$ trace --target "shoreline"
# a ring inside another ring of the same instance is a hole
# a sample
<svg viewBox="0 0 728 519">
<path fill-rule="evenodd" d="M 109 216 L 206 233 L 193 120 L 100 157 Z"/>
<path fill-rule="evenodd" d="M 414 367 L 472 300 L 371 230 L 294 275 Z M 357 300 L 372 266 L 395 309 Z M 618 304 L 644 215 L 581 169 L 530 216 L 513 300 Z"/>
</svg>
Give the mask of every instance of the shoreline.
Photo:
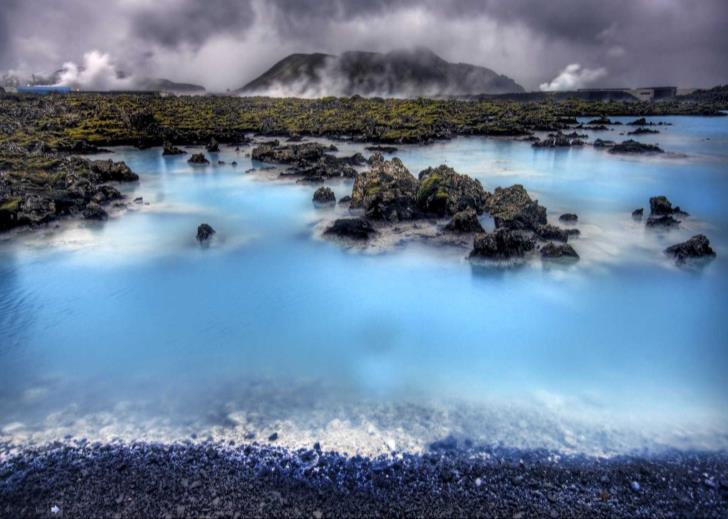
<svg viewBox="0 0 728 519">
<path fill-rule="evenodd" d="M 322 452 L 320 448 L 292 450 L 253 443 L 238 446 L 216 443 L 133 443 L 89 444 L 82 440 L 72 445 L 51 444 L 44 447 L 30 447 L 0 463 L 0 514 L 10 517 L 247 517 L 264 515 L 282 517 L 410 516 L 433 517 L 662 517 L 677 516 L 724 517 L 728 506 L 728 454 L 674 451 L 659 455 L 634 455 L 603 459 L 581 456 L 564 457 L 549 451 L 471 447 L 447 438 L 432 444 L 426 454 L 395 453 L 375 458 L 346 457 L 335 452 Z"/>
</svg>

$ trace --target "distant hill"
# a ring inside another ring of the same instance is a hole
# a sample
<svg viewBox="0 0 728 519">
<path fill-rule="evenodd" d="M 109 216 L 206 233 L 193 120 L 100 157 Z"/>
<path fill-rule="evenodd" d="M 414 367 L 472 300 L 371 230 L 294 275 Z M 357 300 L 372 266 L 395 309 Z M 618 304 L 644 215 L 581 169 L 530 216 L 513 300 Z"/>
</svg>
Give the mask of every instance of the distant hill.
<svg viewBox="0 0 728 519">
<path fill-rule="evenodd" d="M 143 90 L 148 90 L 172 92 L 186 94 L 200 94 L 205 93 L 205 87 L 195 84 L 174 82 L 163 78 L 151 78 L 139 81 L 136 89 Z"/>
<path fill-rule="evenodd" d="M 346 52 L 339 56 L 323 54 L 293 54 L 278 62 L 260 76 L 239 89 L 238 93 L 249 94 L 316 97 L 330 95 L 345 96 L 358 95 L 392 97 L 496 94 L 525 92 L 523 88 L 510 78 L 485 67 L 462 63 L 450 63 L 425 47 L 412 50 L 398 50 L 386 54 L 356 51 Z"/>
</svg>

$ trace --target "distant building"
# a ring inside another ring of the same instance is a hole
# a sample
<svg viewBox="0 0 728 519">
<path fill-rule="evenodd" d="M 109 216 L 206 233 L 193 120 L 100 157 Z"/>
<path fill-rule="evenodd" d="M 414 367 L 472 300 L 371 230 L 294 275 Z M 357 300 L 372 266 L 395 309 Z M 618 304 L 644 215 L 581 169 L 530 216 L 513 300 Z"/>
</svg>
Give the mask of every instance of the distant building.
<svg viewBox="0 0 728 519">
<path fill-rule="evenodd" d="M 27 86 L 17 86 L 17 93 L 38 94 L 43 95 L 53 93 L 65 94 L 71 92 L 71 88 L 67 86 L 45 85 L 31 85 Z"/>
<path fill-rule="evenodd" d="M 632 89 L 628 88 L 603 88 L 581 89 L 578 90 L 579 93 L 587 94 L 591 99 L 613 99 L 621 95 L 629 95 L 640 101 L 650 101 L 673 97 L 677 95 L 678 89 L 673 86 L 662 86 L 660 87 L 645 87 Z"/>
</svg>

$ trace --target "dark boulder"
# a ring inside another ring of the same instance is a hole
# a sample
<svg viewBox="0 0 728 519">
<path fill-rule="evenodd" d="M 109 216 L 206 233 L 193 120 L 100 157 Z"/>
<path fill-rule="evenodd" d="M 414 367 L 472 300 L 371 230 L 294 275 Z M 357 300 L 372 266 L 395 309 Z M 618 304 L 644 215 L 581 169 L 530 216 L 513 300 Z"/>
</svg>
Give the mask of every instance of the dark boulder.
<svg viewBox="0 0 728 519">
<path fill-rule="evenodd" d="M 596 119 L 593 119 L 586 124 L 588 125 L 610 125 L 614 124 L 612 121 L 605 116 L 602 116 Z"/>
<path fill-rule="evenodd" d="M 528 252 L 533 250 L 535 246 L 535 241 L 523 232 L 506 229 L 498 229 L 491 233 L 480 233 L 475 235 L 473 249 L 470 254 L 470 258 L 480 258 L 496 260 L 506 260 L 512 258 L 522 257 Z"/>
<path fill-rule="evenodd" d="M 397 221 L 413 219 L 417 214 L 416 196 L 418 189 L 418 181 L 407 169 L 397 157 L 390 161 L 380 160 L 373 162 L 370 170 L 356 176 L 352 192 L 351 208 L 361 208 L 369 218 L 377 220 Z"/>
<path fill-rule="evenodd" d="M 627 123 L 627 125 L 634 126 L 645 126 L 654 124 L 647 121 L 646 118 L 642 117 Z"/>
<path fill-rule="evenodd" d="M 559 220 L 566 223 L 575 223 L 578 221 L 578 217 L 576 214 L 570 213 L 566 213 L 559 216 Z"/>
<path fill-rule="evenodd" d="M 478 218 L 476 211 L 472 208 L 467 208 L 467 209 L 457 212 L 448 223 L 445 227 L 446 230 L 459 233 L 483 233 L 484 230 Z"/>
<path fill-rule="evenodd" d="M 637 208 L 639 209 L 635 209 L 632 213 L 632 217 L 635 219 L 640 219 L 642 218 L 644 213 L 644 209 L 642 208 Z"/>
<path fill-rule="evenodd" d="M 598 138 L 594 140 L 593 145 L 596 148 L 606 148 L 615 146 L 616 144 L 614 141 L 610 140 L 606 140 Z"/>
<path fill-rule="evenodd" d="M 209 160 L 207 159 L 203 153 L 197 153 L 192 155 L 188 161 L 188 163 L 193 164 L 209 164 Z"/>
<path fill-rule="evenodd" d="M 292 144 L 280 146 L 278 141 L 270 141 L 272 142 L 263 143 L 253 149 L 251 155 L 252 159 L 258 161 L 285 164 L 294 164 L 305 165 L 320 160 L 327 151 L 332 151 L 331 146 L 325 146 L 316 142 L 307 142 L 299 144 Z"/>
<path fill-rule="evenodd" d="M 542 258 L 549 259 L 567 259 L 574 260 L 580 258 L 571 245 L 565 244 L 560 244 L 548 243 L 541 248 L 540 253 Z"/>
<path fill-rule="evenodd" d="M 650 210 L 652 216 L 658 216 L 678 214 L 679 215 L 687 216 L 689 215 L 678 206 L 673 207 L 671 202 L 664 196 L 656 196 L 650 198 Z"/>
<path fill-rule="evenodd" d="M 313 203 L 321 205 L 328 204 L 332 204 L 336 202 L 336 198 L 333 190 L 328 187 L 320 187 L 314 192 L 313 197 Z"/>
<path fill-rule="evenodd" d="M 657 130 L 648 128 L 646 128 L 641 127 L 627 133 L 627 135 L 637 135 L 652 134 L 656 134 L 661 133 Z"/>
<path fill-rule="evenodd" d="M 162 155 L 178 155 L 185 154 L 187 152 L 175 146 L 169 141 L 165 141 L 163 146 L 163 150 Z"/>
<path fill-rule="evenodd" d="M 537 200 L 532 200 L 522 185 L 517 184 L 507 188 L 496 188 L 493 194 L 486 198 L 485 209 L 494 219 L 496 228 L 504 228 L 516 230 L 534 230 L 539 225 L 547 224 L 546 208 L 539 205 Z"/>
<path fill-rule="evenodd" d="M 212 153 L 219 152 L 219 144 L 216 139 L 213 136 L 210 141 L 206 146 L 206 148 L 207 152 Z"/>
<path fill-rule="evenodd" d="M 196 239 L 201 243 L 207 242 L 216 232 L 208 223 L 203 223 L 198 226 L 197 230 Z"/>
<path fill-rule="evenodd" d="M 371 146 L 365 147 L 365 150 L 372 152 L 377 152 L 390 154 L 394 153 L 398 151 L 398 148 L 392 146 L 374 145 L 376 146 Z"/>
<path fill-rule="evenodd" d="M 358 218 L 343 218 L 335 220 L 333 224 L 323 232 L 326 235 L 335 236 L 341 238 L 346 238 L 356 240 L 365 240 L 377 232 L 370 223 L 366 219 Z"/>
<path fill-rule="evenodd" d="M 670 227 L 679 225 L 681 222 L 670 215 L 665 215 L 661 216 L 649 216 L 645 224 L 649 227 Z"/>
<path fill-rule="evenodd" d="M 341 197 L 338 202 L 339 204 L 343 204 L 350 203 L 352 199 L 351 196 L 347 195 L 346 195 L 342 197 Z"/>
<path fill-rule="evenodd" d="M 535 228 L 535 234 L 540 238 L 544 240 L 554 240 L 564 242 L 568 242 L 569 233 L 565 230 L 553 225 L 549 224 L 539 225 Z"/>
<path fill-rule="evenodd" d="M 135 181 L 139 179 L 138 175 L 132 171 L 124 161 L 115 162 L 111 160 L 95 160 L 89 162 L 91 171 L 98 176 L 98 180 L 102 182 L 115 181 L 124 182 Z"/>
<path fill-rule="evenodd" d="M 481 214 L 484 209 L 487 194 L 478 180 L 458 173 L 448 166 L 442 165 L 436 168 L 429 168 L 419 173 L 419 185 L 416 196 L 417 206 L 422 212 L 439 216 L 453 215 L 468 208 L 472 208 L 476 213 Z"/>
<path fill-rule="evenodd" d="M 678 263 L 683 263 L 690 259 L 710 257 L 716 257 L 715 251 L 711 248 L 709 240 L 706 236 L 700 234 L 692 237 L 687 241 L 668 247 L 664 252 L 674 257 Z"/>
<path fill-rule="evenodd" d="M 635 153 L 663 153 L 663 150 L 656 145 L 640 143 L 640 142 L 630 139 L 614 145 L 609 150 L 610 153 L 624 153 L 628 154 Z"/>
<path fill-rule="evenodd" d="M 84 219 L 91 220 L 107 220 L 108 216 L 107 212 L 97 203 L 93 202 L 89 202 L 85 208 L 82 213 Z"/>
</svg>

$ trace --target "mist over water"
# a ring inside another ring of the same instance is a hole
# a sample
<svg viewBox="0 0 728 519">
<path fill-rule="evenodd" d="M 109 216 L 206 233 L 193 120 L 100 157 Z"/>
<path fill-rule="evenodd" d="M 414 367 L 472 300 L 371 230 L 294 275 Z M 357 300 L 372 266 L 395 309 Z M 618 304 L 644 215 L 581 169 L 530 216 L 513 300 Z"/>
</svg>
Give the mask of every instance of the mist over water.
<svg viewBox="0 0 728 519">
<path fill-rule="evenodd" d="M 211 157 L 227 164 L 192 168 L 185 157 L 162 157 L 160 149 L 117 149 L 110 157 L 125 161 L 142 177 L 139 186 L 126 188 L 130 197 L 143 196 L 145 202 L 103 224 L 71 223 L 0 242 L 0 441 L 41 442 L 72 437 L 164 440 L 208 437 L 235 441 L 264 440 L 275 431 L 284 445 L 309 446 L 314 442 L 347 452 L 379 453 L 397 449 L 418 450 L 449 434 L 491 444 L 609 455 L 641 449 L 684 448 L 725 449 L 728 444 L 727 334 L 728 284 L 728 122 L 727 118 L 653 118 L 674 123 L 640 140 L 658 143 L 670 153 L 657 157 L 618 157 L 588 146 L 561 150 L 533 149 L 527 142 L 465 137 L 428 146 L 402 146 L 397 154 L 412 173 L 443 163 L 481 180 L 487 190 L 520 182 L 548 209 L 551 224 L 566 211 L 578 213 L 581 236 L 571 242 L 582 258 L 574 265 L 545 265 L 538 259 L 517 268 L 497 269 L 469 264 L 466 250 L 411 243 L 386 251 L 357 251 L 317 238 L 316 227 L 346 210 L 314 208 L 310 200 L 315 187 L 275 179 L 275 171 L 246 171 L 264 166 L 227 146 Z M 631 218 L 632 210 L 663 194 L 690 213 L 679 229 L 653 232 Z M 701 268 L 680 269 L 661 251 L 700 232 L 709 237 L 718 257 Z M 202 250 L 195 240 L 195 228 L 205 221 L 218 231 L 211 248 Z M 351 180 L 331 183 L 338 198 L 351 192 Z M 364 145 L 337 143 L 343 155 L 362 150 Z M 622 140 L 617 131 L 596 136 Z"/>
</svg>

